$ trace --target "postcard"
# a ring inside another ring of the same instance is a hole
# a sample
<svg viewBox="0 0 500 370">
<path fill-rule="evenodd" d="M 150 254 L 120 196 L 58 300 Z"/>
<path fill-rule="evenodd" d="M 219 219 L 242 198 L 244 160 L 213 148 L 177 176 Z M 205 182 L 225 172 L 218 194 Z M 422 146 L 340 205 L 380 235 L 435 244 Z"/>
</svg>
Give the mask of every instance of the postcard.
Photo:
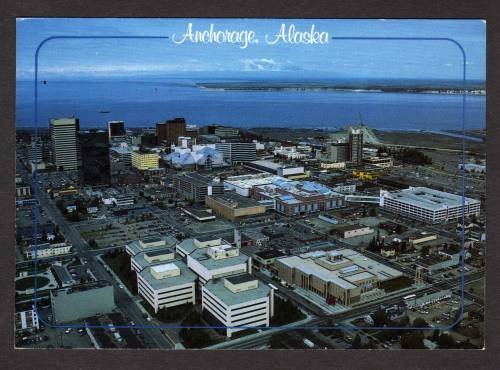
<svg viewBox="0 0 500 370">
<path fill-rule="evenodd" d="M 435 350 L 484 348 L 486 221 L 486 20 L 346 19 L 16 18 L 16 211 L 15 348 L 116 349 L 312 349 Z"/>
</svg>

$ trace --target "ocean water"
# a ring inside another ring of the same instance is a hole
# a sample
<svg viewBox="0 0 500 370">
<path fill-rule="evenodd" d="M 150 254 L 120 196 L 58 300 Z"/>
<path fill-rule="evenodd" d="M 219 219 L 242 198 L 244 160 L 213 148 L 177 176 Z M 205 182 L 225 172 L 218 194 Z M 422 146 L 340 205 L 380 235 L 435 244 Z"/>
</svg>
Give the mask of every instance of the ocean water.
<svg viewBox="0 0 500 370">
<path fill-rule="evenodd" d="M 461 130 L 462 95 L 334 91 L 218 91 L 198 88 L 195 83 L 207 80 L 171 79 L 135 81 L 111 80 L 91 81 L 87 80 L 49 81 L 45 84 L 39 84 L 38 97 L 39 127 L 48 127 L 49 118 L 72 116 L 80 117 L 81 127 L 104 127 L 109 120 L 124 120 L 127 127 L 150 127 L 162 120 L 185 116 L 188 123 L 201 125 L 215 123 L 243 127 L 271 126 L 278 127 L 338 128 L 348 124 L 361 122 L 373 128 L 385 130 Z M 18 81 L 16 91 L 16 127 L 34 127 L 34 81 Z M 484 128 L 486 124 L 486 97 L 469 95 L 466 99 L 466 128 Z"/>
</svg>

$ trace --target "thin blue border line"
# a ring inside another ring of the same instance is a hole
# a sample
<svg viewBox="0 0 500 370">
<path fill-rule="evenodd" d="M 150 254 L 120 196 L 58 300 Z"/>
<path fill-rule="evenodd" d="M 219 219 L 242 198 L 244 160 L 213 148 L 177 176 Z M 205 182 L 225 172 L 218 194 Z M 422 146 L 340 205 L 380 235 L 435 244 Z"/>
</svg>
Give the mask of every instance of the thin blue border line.
<svg viewBox="0 0 500 370">
<path fill-rule="evenodd" d="M 462 77 L 463 83 L 462 106 L 462 131 L 465 135 L 466 71 L 466 54 L 461 44 L 457 41 L 451 38 L 417 37 L 333 37 L 330 39 L 342 41 L 344 40 L 385 41 L 444 41 L 453 43 L 460 49 L 463 59 L 463 72 Z M 169 36 L 53 36 L 43 40 L 38 46 L 35 53 L 35 107 L 34 111 L 35 123 L 35 138 L 38 138 L 38 58 L 41 47 L 51 40 L 64 39 L 169 39 Z M 172 328 L 193 328 L 198 329 L 202 328 L 225 329 L 278 329 L 289 330 L 312 329 L 342 329 L 338 326 L 295 326 L 291 325 L 261 327 L 249 326 L 199 326 L 141 325 L 129 326 L 131 325 L 112 325 L 116 328 L 139 328 L 144 329 L 151 328 L 155 329 Z M 464 309 L 464 230 L 462 227 L 461 236 L 461 297 L 460 314 L 458 320 L 446 327 L 426 327 L 422 328 L 408 327 L 366 327 L 352 326 L 351 330 L 447 330 L 452 328 L 460 322 L 462 318 Z M 38 241 L 36 237 L 38 230 L 39 216 L 39 209 L 38 169 L 37 162 L 35 162 L 34 180 L 35 182 L 35 197 L 38 201 L 35 205 L 35 223 L 34 227 L 35 251 L 35 277 L 38 273 Z M 37 305 L 37 278 L 35 282 L 34 308 L 40 321 L 52 327 L 69 328 L 101 328 L 106 329 L 110 327 L 99 325 L 89 325 L 85 323 L 82 325 L 75 324 L 71 325 L 67 325 L 47 323 L 39 317 Z M 464 205 L 465 207 L 465 173 L 463 164 L 461 169 L 462 177 L 462 225 L 464 224 L 465 218 Z M 462 164 L 466 163 L 465 162 L 465 138 L 462 136 Z M 335 320 L 334 316 L 330 318 L 325 317 L 325 320 Z"/>
</svg>

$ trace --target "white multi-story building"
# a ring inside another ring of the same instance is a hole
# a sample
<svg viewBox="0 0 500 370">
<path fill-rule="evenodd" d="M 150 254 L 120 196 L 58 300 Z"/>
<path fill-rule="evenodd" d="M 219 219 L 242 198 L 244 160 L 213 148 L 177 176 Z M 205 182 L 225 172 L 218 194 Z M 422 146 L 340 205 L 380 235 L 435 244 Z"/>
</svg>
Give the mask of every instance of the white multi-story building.
<svg viewBox="0 0 500 370">
<path fill-rule="evenodd" d="M 126 247 L 126 252 L 132 257 L 142 252 L 148 251 L 149 252 L 160 249 L 170 248 L 174 247 L 177 241 L 174 237 L 167 235 L 162 237 L 150 237 L 139 240 L 129 243 Z"/>
<path fill-rule="evenodd" d="M 187 266 L 198 276 L 200 284 L 204 284 L 208 281 L 217 278 L 244 273 L 251 273 L 251 258 L 243 254 L 240 254 L 239 248 L 226 244 L 220 244 L 200 248 L 195 245 L 193 250 L 186 255 Z M 187 253 L 187 245 L 179 243 L 177 250 L 184 249 Z M 212 241 L 205 241 L 205 243 L 216 244 Z"/>
<path fill-rule="evenodd" d="M 46 258 L 70 253 L 72 246 L 69 242 L 63 242 L 61 243 L 53 243 L 55 244 L 45 243 L 39 244 L 35 251 L 35 245 L 31 245 L 24 250 L 26 258 L 31 260 L 34 259 L 36 254 L 38 258 Z"/>
<path fill-rule="evenodd" d="M 256 160 L 256 152 L 257 150 L 256 143 L 240 142 L 224 142 L 220 143 L 216 143 L 215 147 L 218 152 L 222 153 L 224 159 L 230 163 L 235 162 L 248 162 Z"/>
<path fill-rule="evenodd" d="M 190 271 L 183 261 L 179 260 L 170 260 L 165 263 L 153 265 L 144 269 L 137 274 L 138 292 L 153 308 L 155 312 L 162 308 L 172 307 L 188 303 L 195 303 L 195 289 L 196 275 Z"/>
<path fill-rule="evenodd" d="M 480 201 L 473 199 L 424 187 L 411 187 L 395 192 L 390 192 L 382 190 L 380 193 L 380 206 L 384 209 L 388 211 L 415 219 L 434 224 L 455 220 L 460 218 L 463 212 L 465 216 L 480 215 Z"/>
<path fill-rule="evenodd" d="M 187 256 L 197 249 L 204 248 L 221 245 L 223 240 L 219 237 L 209 236 L 200 236 L 195 238 L 186 239 L 180 242 L 176 246 L 176 252 L 183 258 L 187 259 Z"/>
<path fill-rule="evenodd" d="M 268 327 L 270 319 L 273 315 L 273 290 L 249 274 L 240 274 L 215 281 L 211 281 L 202 287 L 202 308 L 206 317 L 216 325 L 228 327 L 225 329 L 227 337 L 231 337 L 234 332 L 256 327 Z"/>
<path fill-rule="evenodd" d="M 146 268 L 158 264 L 162 264 L 166 261 L 175 260 L 175 254 L 174 249 L 162 247 L 160 250 L 155 248 L 152 250 L 141 252 L 131 257 L 131 269 L 137 273 L 139 273 Z"/>
<path fill-rule="evenodd" d="M 52 146 L 52 159 L 58 170 L 74 170 L 78 169 L 78 155 L 77 136 L 76 134 L 79 129 L 79 120 L 76 118 L 63 118 L 59 119 L 50 119 L 50 131 Z"/>
</svg>

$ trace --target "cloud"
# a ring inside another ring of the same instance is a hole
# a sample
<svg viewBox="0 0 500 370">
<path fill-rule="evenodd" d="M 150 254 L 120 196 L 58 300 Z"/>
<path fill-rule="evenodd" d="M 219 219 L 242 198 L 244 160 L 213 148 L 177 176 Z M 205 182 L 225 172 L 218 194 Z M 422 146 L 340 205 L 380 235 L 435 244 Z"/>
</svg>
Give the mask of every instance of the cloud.
<svg viewBox="0 0 500 370">
<path fill-rule="evenodd" d="M 256 59 L 246 59 L 242 60 L 243 66 L 244 71 L 281 71 L 281 64 L 276 62 L 274 59 L 264 58 Z"/>
<path fill-rule="evenodd" d="M 151 64 L 117 64 L 95 65 L 75 65 L 39 67 L 39 75 L 62 76 L 85 75 L 91 76 L 94 75 L 125 75 L 131 73 L 146 74 L 150 73 L 187 72 L 191 71 L 195 72 L 206 71 L 221 71 L 225 68 L 219 63 L 213 63 L 207 64 L 195 61 L 191 63 L 173 63 Z M 22 69 L 18 68 L 16 72 L 17 77 L 31 77 L 35 74 L 33 68 Z"/>
<path fill-rule="evenodd" d="M 246 71 L 300 71 L 304 69 L 289 60 L 279 62 L 271 58 L 254 58 L 252 59 L 244 59 L 240 61 L 243 65 L 243 70 Z"/>
</svg>

